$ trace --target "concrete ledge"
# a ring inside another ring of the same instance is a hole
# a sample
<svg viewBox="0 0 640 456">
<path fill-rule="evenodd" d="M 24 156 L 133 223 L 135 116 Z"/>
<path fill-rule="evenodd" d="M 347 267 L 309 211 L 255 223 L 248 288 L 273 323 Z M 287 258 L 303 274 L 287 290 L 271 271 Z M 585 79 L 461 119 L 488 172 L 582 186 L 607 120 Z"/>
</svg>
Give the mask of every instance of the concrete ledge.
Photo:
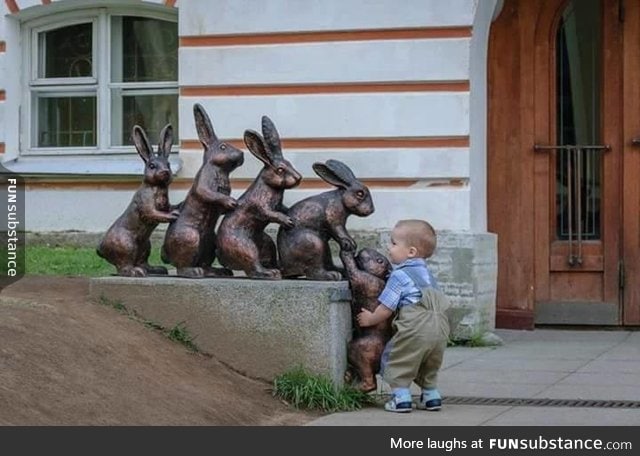
<svg viewBox="0 0 640 456">
<path fill-rule="evenodd" d="M 194 343 L 203 351 L 249 376 L 269 380 L 300 363 L 313 372 L 328 375 L 336 385 L 341 385 L 346 367 L 346 346 L 351 336 L 350 295 L 347 282 L 321 282 L 298 280 L 264 281 L 241 278 L 227 279 L 184 279 L 173 277 L 131 278 L 117 277 L 91 278 L 90 292 L 93 299 L 106 298 L 119 301 L 144 318 L 170 328 L 183 321 L 189 333 L 195 337 Z"/>
</svg>

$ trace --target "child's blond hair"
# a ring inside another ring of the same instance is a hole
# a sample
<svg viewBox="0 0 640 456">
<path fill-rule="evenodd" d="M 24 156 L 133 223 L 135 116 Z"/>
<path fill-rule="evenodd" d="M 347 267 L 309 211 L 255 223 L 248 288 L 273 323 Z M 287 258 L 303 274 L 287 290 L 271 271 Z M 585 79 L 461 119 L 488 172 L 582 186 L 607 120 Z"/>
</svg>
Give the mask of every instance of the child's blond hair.
<svg viewBox="0 0 640 456">
<path fill-rule="evenodd" d="M 409 219 L 405 220 L 401 220 L 396 223 L 396 228 L 400 229 L 403 237 L 408 246 L 416 248 L 419 257 L 424 258 L 429 258 L 435 250 L 437 243 L 437 237 L 434 228 L 427 222 L 423 220 L 413 219 Z"/>
</svg>

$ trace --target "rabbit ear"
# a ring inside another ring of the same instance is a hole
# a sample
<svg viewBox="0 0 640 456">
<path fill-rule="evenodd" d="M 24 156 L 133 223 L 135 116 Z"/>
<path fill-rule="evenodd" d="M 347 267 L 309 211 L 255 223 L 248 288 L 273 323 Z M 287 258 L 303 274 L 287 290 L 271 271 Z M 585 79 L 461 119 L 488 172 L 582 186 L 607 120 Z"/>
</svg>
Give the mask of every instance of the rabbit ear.
<svg viewBox="0 0 640 456">
<path fill-rule="evenodd" d="M 205 146 L 210 145 L 217 141 L 218 139 L 215 133 L 210 119 L 208 115 L 200 103 L 196 103 L 193 108 L 196 127 L 200 141 Z"/>
<path fill-rule="evenodd" d="M 335 186 L 345 188 L 349 187 L 356 179 L 350 169 L 344 164 L 336 160 L 328 160 L 325 164 L 317 162 L 312 165 L 313 170 L 325 181 Z"/>
<path fill-rule="evenodd" d="M 272 154 L 282 157 L 282 153 L 281 142 L 278 132 L 273 122 L 266 116 L 262 116 L 262 131 L 264 139 Z"/>
<path fill-rule="evenodd" d="M 171 124 L 167 124 L 162 130 L 160 134 L 160 141 L 158 147 L 158 155 L 165 156 L 163 157 L 168 157 L 171 151 L 171 148 L 173 144 L 173 130 Z"/>
<path fill-rule="evenodd" d="M 133 128 L 132 138 L 137 151 L 146 164 L 150 159 L 153 154 L 153 150 L 148 139 L 146 134 L 140 126 L 136 125 Z"/>
<path fill-rule="evenodd" d="M 270 155 L 268 151 L 268 148 L 263 139 L 258 133 L 252 130 L 246 130 L 244 134 L 244 141 L 247 147 L 252 154 L 257 158 L 268 166 L 272 166 L 272 160 Z"/>
</svg>

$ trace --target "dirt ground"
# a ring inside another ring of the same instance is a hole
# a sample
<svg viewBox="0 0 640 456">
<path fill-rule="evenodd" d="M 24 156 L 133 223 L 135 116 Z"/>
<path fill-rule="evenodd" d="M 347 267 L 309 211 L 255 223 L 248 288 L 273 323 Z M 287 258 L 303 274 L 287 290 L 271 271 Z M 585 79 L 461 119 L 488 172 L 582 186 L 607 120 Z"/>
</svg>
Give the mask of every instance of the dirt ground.
<svg viewBox="0 0 640 456">
<path fill-rule="evenodd" d="M 320 415 L 297 411 L 271 396 L 269 384 L 244 377 L 207 356 L 190 352 L 184 347 L 111 308 L 89 301 L 89 279 L 64 277 L 27 277 L 0 292 L 0 425 L 301 425 Z"/>
</svg>

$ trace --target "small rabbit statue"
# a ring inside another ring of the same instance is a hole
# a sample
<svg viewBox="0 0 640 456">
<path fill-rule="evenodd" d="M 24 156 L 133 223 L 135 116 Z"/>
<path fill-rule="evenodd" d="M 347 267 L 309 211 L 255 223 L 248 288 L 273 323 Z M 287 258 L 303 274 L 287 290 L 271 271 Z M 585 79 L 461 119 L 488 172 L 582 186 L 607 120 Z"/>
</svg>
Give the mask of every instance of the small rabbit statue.
<svg viewBox="0 0 640 456">
<path fill-rule="evenodd" d="M 216 240 L 215 227 L 220 215 L 237 207 L 237 201 L 230 196 L 231 191 L 229 174 L 244 163 L 244 156 L 242 151 L 218 138 L 214 131 L 209 116 L 200 104 L 195 104 L 193 109 L 197 132 L 204 149 L 203 163 L 196 175 L 191 188 L 182 204 L 179 217 L 168 227 L 162 249 L 162 261 L 176 266 L 178 276 L 197 278 L 208 276 L 232 276 L 232 271 L 225 269 L 212 267 L 216 252 Z"/>
<path fill-rule="evenodd" d="M 295 203 L 289 210 L 289 216 L 295 220 L 295 227 L 290 229 L 280 228 L 277 237 L 277 242 L 282 276 L 286 278 L 304 276 L 309 279 L 318 280 L 342 280 L 342 273 L 333 263 L 328 241 L 331 237 L 345 250 L 355 250 L 355 242 L 346 230 L 346 221 L 349 215 L 367 216 L 374 212 L 374 205 L 368 188 L 355 177 L 347 165 L 337 160 L 328 160 L 325 164 L 317 162 L 313 164 L 313 169 L 322 179 L 339 188 L 312 196 Z"/>
<path fill-rule="evenodd" d="M 384 288 L 392 268 L 388 259 L 376 250 L 366 248 L 361 250 L 356 256 L 353 250 L 340 250 L 340 257 L 345 267 L 345 272 L 349 282 L 352 296 L 351 311 L 354 331 L 352 340 L 348 344 L 347 350 L 348 368 L 345 374 L 345 382 L 353 385 L 365 393 L 377 389 L 376 374 L 380 368 L 381 356 L 385 346 L 392 334 L 391 319 L 387 319 L 374 326 L 363 328 L 359 327 L 356 317 L 363 308 L 373 312 L 379 304 L 378 297 Z"/>
<path fill-rule="evenodd" d="M 298 186 L 302 177 L 289 161 L 283 158 L 279 135 L 273 122 L 267 117 L 263 115 L 262 122 L 263 139 L 257 132 L 250 130 L 245 131 L 244 138 L 245 144 L 254 156 L 263 162 L 264 166 L 252 184 L 238 200 L 238 207 L 223 218 L 217 233 L 218 256 L 222 265 L 233 270 L 243 270 L 248 277 L 276 279 L 281 278 L 277 263 L 277 254 L 275 242 L 263 231 L 268 224 L 274 222 L 287 227 L 292 227 L 295 222 L 286 214 L 286 208 L 282 205 L 284 190 Z"/>
<path fill-rule="evenodd" d="M 162 266 L 149 266 L 148 261 L 151 249 L 150 236 L 159 223 L 173 222 L 178 216 L 178 209 L 169 205 L 168 188 L 173 177 L 168 159 L 173 141 L 173 130 L 171 125 L 166 125 L 160 134 L 160 141 L 156 155 L 143 129 L 137 125 L 133 128 L 133 140 L 137 151 L 145 164 L 143 182 L 134 195 L 131 202 L 124 212 L 110 227 L 98 246 L 97 254 L 116 267 L 118 275 L 125 276 L 143 277 L 149 274 L 167 274 L 167 269 Z"/>
</svg>

